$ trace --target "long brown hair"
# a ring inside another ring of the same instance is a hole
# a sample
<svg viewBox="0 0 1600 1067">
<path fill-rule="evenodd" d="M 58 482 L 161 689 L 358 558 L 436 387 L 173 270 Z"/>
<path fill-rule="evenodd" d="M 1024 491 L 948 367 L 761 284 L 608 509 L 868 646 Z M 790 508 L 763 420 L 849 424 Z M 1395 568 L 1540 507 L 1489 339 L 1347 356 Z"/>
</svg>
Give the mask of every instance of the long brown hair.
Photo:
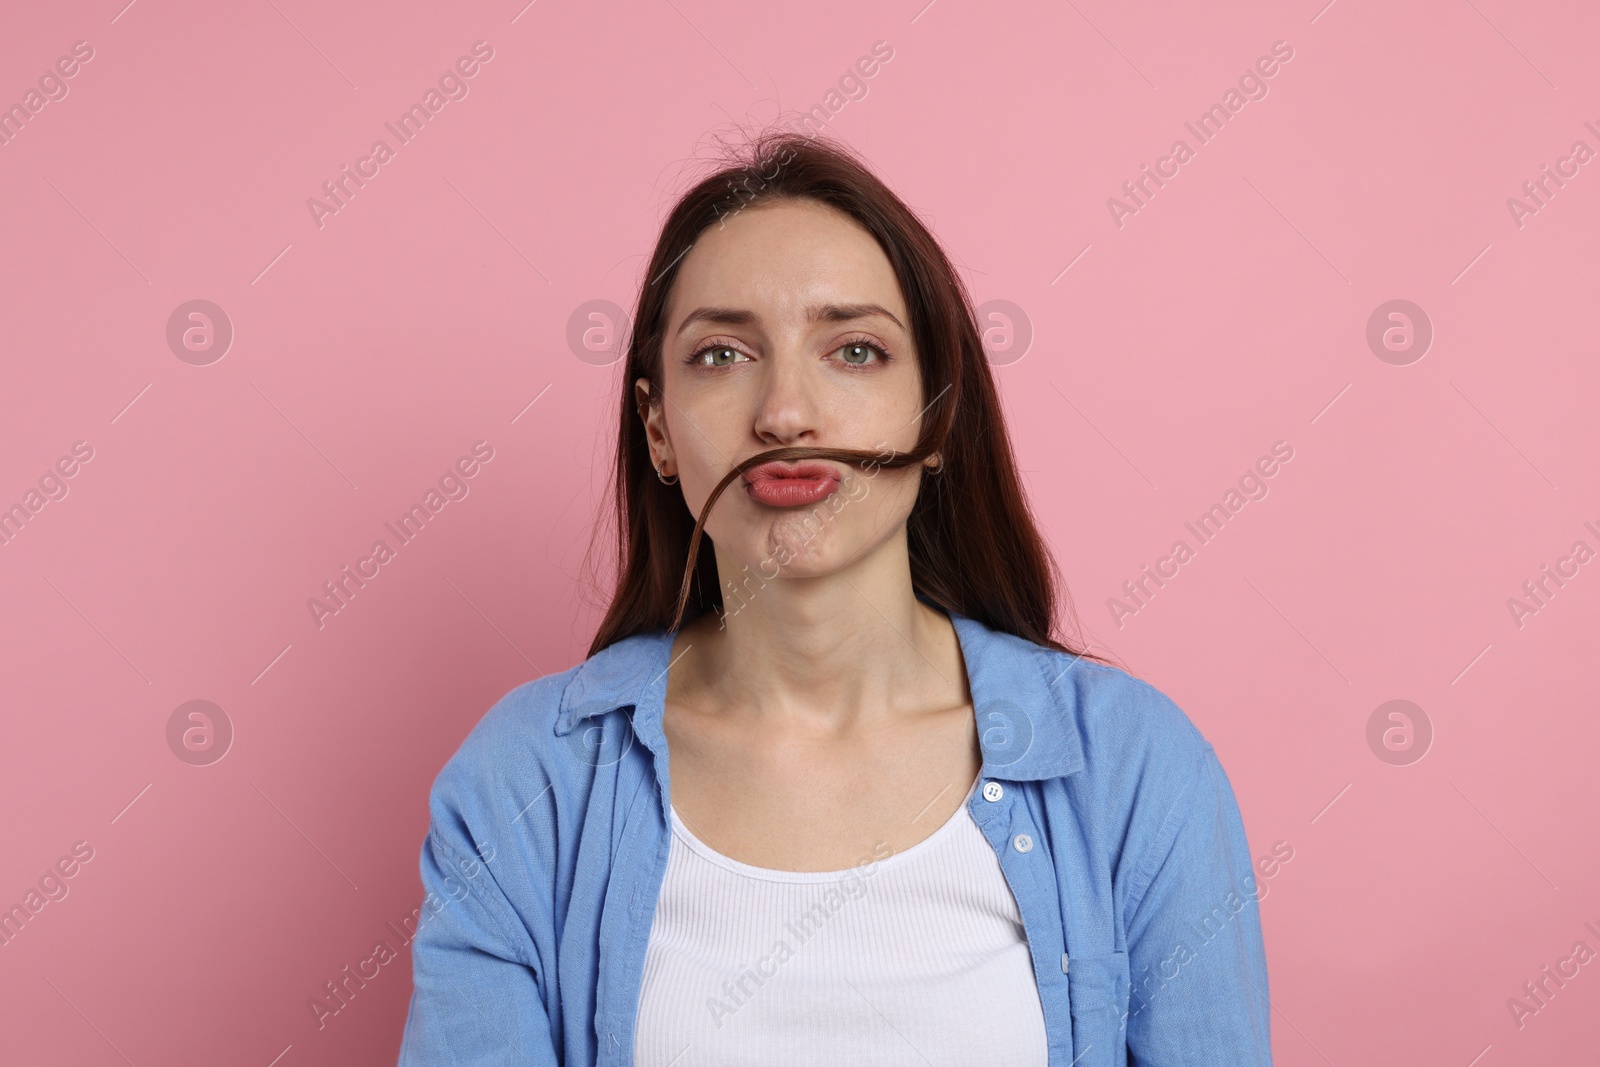
<svg viewBox="0 0 1600 1067">
<path fill-rule="evenodd" d="M 636 633 L 677 629 L 684 620 L 723 607 L 714 553 L 698 552 L 706 519 L 720 494 L 743 470 L 773 460 L 824 459 L 893 468 L 918 463 L 938 451 L 943 462 L 938 474 L 924 474 L 906 527 L 913 589 L 926 600 L 991 627 L 1070 654 L 1102 659 L 1055 638 L 1058 599 L 1070 619 L 1070 600 L 1023 497 L 1002 413 L 965 286 L 933 236 L 912 211 L 844 145 L 785 130 L 759 132 L 727 165 L 700 181 L 679 199 L 664 224 L 641 287 L 622 378 L 614 487 L 618 572 L 615 592 L 588 655 Z M 893 267 L 909 312 L 909 328 L 919 360 L 926 407 L 917 445 L 907 453 L 799 446 L 776 448 L 753 455 L 726 473 L 695 520 L 677 487 L 661 483 L 650 461 L 646 432 L 636 409 L 634 381 L 648 378 L 651 405 L 662 399 L 662 349 L 670 294 L 682 259 L 704 230 L 746 207 L 780 199 L 810 199 L 846 213 L 876 238 Z"/>
</svg>

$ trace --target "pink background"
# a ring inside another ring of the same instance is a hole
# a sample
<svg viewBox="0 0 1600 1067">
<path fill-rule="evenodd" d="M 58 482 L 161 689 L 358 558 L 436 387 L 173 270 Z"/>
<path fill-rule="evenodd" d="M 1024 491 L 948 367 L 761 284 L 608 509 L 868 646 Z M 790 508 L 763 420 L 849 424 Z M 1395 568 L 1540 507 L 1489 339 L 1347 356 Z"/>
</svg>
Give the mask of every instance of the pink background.
<svg viewBox="0 0 1600 1067">
<path fill-rule="evenodd" d="M 1506 602 L 1580 540 L 1600 551 L 1600 382 L 1593 328 L 1600 161 L 1589 162 L 1520 227 L 1506 202 L 1580 140 L 1600 151 L 1600 14 L 1578 3 L 1025 4 L 831 3 L 758 9 L 735 3 L 236 3 L 14 4 L 0 41 L 0 103 L 16 102 L 79 39 L 95 54 L 0 152 L 4 388 L 0 392 L 0 508 L 19 503 L 79 440 L 94 454 L 0 551 L 1 906 L 17 903 L 78 840 L 95 853 L 0 954 L 0 1059 L 9 1064 L 391 1064 L 411 991 L 407 950 L 320 1030 L 306 1002 L 417 906 L 427 786 L 468 729 L 510 687 L 581 659 L 604 596 L 585 581 L 584 554 L 608 469 L 619 368 L 568 346 L 568 319 L 591 299 L 630 307 L 657 225 L 718 130 L 812 109 L 879 40 L 894 53 L 830 122 L 936 230 L 980 302 L 1010 300 L 1032 324 L 1029 350 L 995 348 L 996 371 L 1031 494 L 1091 640 L 1175 698 L 1217 748 L 1240 800 L 1254 853 L 1293 847 L 1262 905 L 1281 1065 L 1591 1063 L 1600 1039 L 1600 961 L 1587 964 L 1519 1028 L 1506 1002 L 1600 926 L 1594 655 L 1600 624 L 1600 562 L 1589 562 L 1519 627 Z M 305 605 L 480 439 L 495 450 L 469 487 L 320 629 Z M 454 100 L 319 229 L 305 203 L 350 164 L 478 40 L 495 51 Z M 1220 533 L 1120 627 L 1108 605 L 1280 439 L 1295 453 Z M 195 767 L 168 748 L 168 717 L 196 698 L 220 705 L 236 731 L 225 760 Z M 220 305 L 236 333 L 224 357 L 201 367 L 179 359 L 166 340 L 168 317 L 195 298 Z M 1368 316 L 1394 298 L 1420 305 L 1435 333 L 1422 359 L 1395 366 L 1367 346 Z M 1373 710 L 1395 698 L 1419 705 L 1434 731 L 1425 759 L 1394 765 L 1367 742 Z M 1294 54 L 1209 145 L 1184 130 L 1279 40 Z M 1119 228 L 1106 202 L 1181 137 L 1196 155 Z"/>
</svg>

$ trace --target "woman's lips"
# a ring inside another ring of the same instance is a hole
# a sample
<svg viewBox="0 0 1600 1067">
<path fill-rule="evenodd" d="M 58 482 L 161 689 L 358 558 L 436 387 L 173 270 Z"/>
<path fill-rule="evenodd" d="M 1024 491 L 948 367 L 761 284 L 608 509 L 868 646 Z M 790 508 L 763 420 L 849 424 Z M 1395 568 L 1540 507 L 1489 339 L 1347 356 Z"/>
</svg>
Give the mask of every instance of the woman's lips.
<svg viewBox="0 0 1600 1067">
<path fill-rule="evenodd" d="M 750 497 L 759 503 L 775 507 L 789 507 L 813 504 L 827 498 L 840 484 L 840 475 L 828 466 L 813 462 L 789 463 L 771 462 L 753 468 L 745 473 L 742 480 Z"/>
</svg>

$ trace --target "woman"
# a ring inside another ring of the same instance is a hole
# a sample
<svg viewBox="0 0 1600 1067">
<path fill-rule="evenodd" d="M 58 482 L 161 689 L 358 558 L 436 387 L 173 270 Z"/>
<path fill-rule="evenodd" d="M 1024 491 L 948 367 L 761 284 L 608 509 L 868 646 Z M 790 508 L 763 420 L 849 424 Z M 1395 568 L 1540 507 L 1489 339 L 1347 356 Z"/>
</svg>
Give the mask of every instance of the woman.
<svg viewBox="0 0 1600 1067">
<path fill-rule="evenodd" d="M 401 1064 L 756 1064 L 1233 1065 L 1270 1063 L 1267 987 L 1254 872 L 1234 794 L 1212 749 L 1178 708 L 1153 688 L 1054 638 L 1056 572 L 1024 503 L 999 404 L 964 288 L 934 239 L 907 207 L 845 149 L 779 132 L 755 139 L 744 159 L 690 189 L 668 216 L 642 288 L 624 381 L 616 475 L 620 571 L 616 592 L 585 663 L 515 688 L 488 713 L 437 778 L 421 868 L 427 895 L 413 948 L 415 981 Z"/>
</svg>

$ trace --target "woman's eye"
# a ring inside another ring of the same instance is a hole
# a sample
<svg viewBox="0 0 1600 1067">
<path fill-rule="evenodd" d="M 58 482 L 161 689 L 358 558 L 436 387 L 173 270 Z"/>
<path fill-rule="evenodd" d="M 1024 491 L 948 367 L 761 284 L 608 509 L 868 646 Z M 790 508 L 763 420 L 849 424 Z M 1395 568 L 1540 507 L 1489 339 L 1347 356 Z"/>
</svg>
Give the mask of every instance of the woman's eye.
<svg viewBox="0 0 1600 1067">
<path fill-rule="evenodd" d="M 710 366 L 725 366 L 739 361 L 743 354 L 730 346 L 711 346 L 698 353 L 695 361 L 701 365 Z"/>
<path fill-rule="evenodd" d="M 844 345 L 838 350 L 842 355 L 844 362 L 856 365 L 866 364 L 874 360 L 882 361 L 882 352 L 874 345 L 862 342 L 852 342 Z"/>
<path fill-rule="evenodd" d="M 889 361 L 888 354 L 875 344 L 862 341 L 845 343 L 835 350 L 843 362 L 855 366 L 862 366 Z M 738 349 L 727 345 L 708 345 L 695 353 L 690 360 L 692 364 L 705 367 L 723 367 L 750 360 L 748 356 Z"/>
</svg>

